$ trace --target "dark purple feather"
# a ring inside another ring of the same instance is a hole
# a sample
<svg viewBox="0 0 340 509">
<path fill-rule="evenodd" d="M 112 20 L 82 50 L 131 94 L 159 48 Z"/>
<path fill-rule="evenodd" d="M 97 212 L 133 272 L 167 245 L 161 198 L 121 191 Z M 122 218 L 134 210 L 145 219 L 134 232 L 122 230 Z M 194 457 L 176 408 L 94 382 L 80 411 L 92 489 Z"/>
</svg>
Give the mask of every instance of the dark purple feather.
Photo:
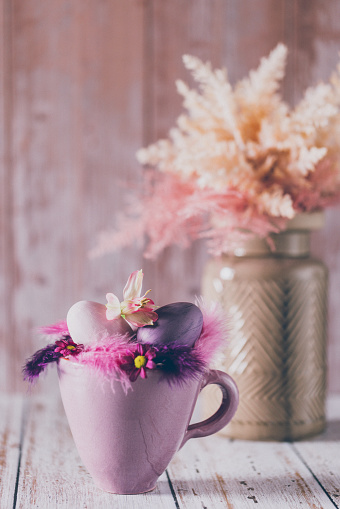
<svg viewBox="0 0 340 509">
<path fill-rule="evenodd" d="M 156 364 L 163 372 L 166 379 L 171 383 L 178 383 L 180 384 L 189 380 L 198 379 L 207 368 L 207 364 L 193 348 L 180 345 L 176 345 L 172 344 L 171 346 L 167 345 L 158 345 L 156 349 L 157 353 L 155 358 L 153 359 Z"/>
<path fill-rule="evenodd" d="M 24 380 L 28 380 L 29 382 L 33 382 L 45 369 L 49 363 L 56 361 L 62 356 L 60 352 L 55 352 L 56 345 L 54 344 L 50 344 L 34 353 L 31 358 L 29 358 L 23 368 L 23 374 Z"/>
</svg>

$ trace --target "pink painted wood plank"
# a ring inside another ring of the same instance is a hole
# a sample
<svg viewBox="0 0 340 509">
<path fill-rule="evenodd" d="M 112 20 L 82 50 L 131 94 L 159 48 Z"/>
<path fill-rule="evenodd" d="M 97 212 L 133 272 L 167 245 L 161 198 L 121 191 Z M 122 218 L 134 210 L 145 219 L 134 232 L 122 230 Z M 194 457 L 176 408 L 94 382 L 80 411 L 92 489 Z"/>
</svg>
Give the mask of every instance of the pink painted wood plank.
<svg viewBox="0 0 340 509">
<path fill-rule="evenodd" d="M 144 32 L 144 17 L 145 3 L 137 0 L 102 2 L 100 5 L 94 0 L 85 4 L 82 11 L 82 19 L 79 30 L 82 43 L 78 57 L 81 63 L 82 83 L 80 111 L 82 116 L 79 140 L 82 162 L 81 198 L 79 216 L 79 234 L 78 257 L 80 265 L 81 284 L 76 295 L 77 301 L 83 298 L 106 302 L 105 296 L 107 292 L 114 292 L 121 296 L 129 274 L 143 266 L 141 252 L 134 246 L 98 259 L 88 259 L 88 251 L 94 247 L 98 232 L 115 226 L 117 216 L 131 200 L 133 206 L 131 190 L 137 191 L 142 177 L 142 171 L 134 155 L 143 143 L 143 126 Z"/>
<path fill-rule="evenodd" d="M 11 6 L 9 2 L 1 0 L 0 5 L 0 355 L 3 361 L 0 373 L 0 388 L 9 389 L 10 385 L 9 377 L 10 367 L 10 359 L 15 352 L 11 342 L 14 323 L 12 309 L 12 289 L 14 285 L 13 233 L 12 228 L 12 195 L 13 191 L 11 179 L 12 162 L 10 149 L 12 134 L 12 95 L 11 91 L 12 79 L 12 66 L 11 57 L 12 45 L 11 22 Z"/>
<path fill-rule="evenodd" d="M 76 233 L 78 226 L 75 220 L 75 205 L 78 193 L 80 171 L 77 146 L 74 142 L 78 127 L 77 121 L 78 107 L 77 54 L 78 46 L 76 26 L 79 15 L 74 5 L 56 2 L 46 4 L 31 0 L 27 2 L 14 2 L 12 13 L 12 53 L 13 137 L 10 149 L 13 163 L 12 179 L 13 195 L 13 209 L 12 228 L 15 270 L 15 284 L 12 290 L 13 311 L 15 322 L 14 334 L 11 340 L 17 350 L 12 365 L 12 386 L 20 387 L 20 367 L 25 357 L 41 345 L 33 339 L 35 327 L 62 318 L 69 303 L 73 301 L 78 282 L 76 256 Z"/>
<path fill-rule="evenodd" d="M 42 4 L 34 0 L 23 3 L 17 2 L 13 11 L 13 142 L 10 148 L 13 161 L 12 185 L 14 190 L 13 230 L 15 261 L 15 284 L 12 290 L 13 310 L 16 326 L 12 341 L 15 351 L 12 385 L 18 385 L 18 373 L 24 358 L 41 344 L 31 337 L 36 326 L 65 318 L 69 306 L 83 298 L 105 301 L 105 292 L 122 289 L 130 272 L 140 266 L 141 255 L 132 251 L 95 261 L 88 260 L 88 252 L 93 245 L 95 234 L 110 223 L 122 206 L 127 182 L 137 182 L 141 172 L 133 155 L 142 142 L 142 125 L 143 3 L 132 0 L 125 2 L 83 2 Z M 127 27 L 131 25 L 133 29 L 126 40 Z"/>
</svg>

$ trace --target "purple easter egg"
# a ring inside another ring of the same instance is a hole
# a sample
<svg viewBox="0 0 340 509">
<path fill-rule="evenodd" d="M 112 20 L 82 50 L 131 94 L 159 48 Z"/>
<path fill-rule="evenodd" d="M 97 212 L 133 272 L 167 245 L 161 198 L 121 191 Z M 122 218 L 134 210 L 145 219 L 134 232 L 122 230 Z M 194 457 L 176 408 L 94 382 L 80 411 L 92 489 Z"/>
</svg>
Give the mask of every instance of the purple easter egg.
<svg viewBox="0 0 340 509">
<path fill-rule="evenodd" d="M 146 326 L 138 328 L 137 333 L 137 341 L 141 343 L 146 343 L 156 345 L 162 345 L 171 344 L 187 346 L 193 346 L 195 342 L 201 334 L 203 323 L 203 316 L 201 311 L 196 305 L 185 302 L 178 302 L 166 305 L 157 309 L 158 319 L 153 325 Z"/>
</svg>

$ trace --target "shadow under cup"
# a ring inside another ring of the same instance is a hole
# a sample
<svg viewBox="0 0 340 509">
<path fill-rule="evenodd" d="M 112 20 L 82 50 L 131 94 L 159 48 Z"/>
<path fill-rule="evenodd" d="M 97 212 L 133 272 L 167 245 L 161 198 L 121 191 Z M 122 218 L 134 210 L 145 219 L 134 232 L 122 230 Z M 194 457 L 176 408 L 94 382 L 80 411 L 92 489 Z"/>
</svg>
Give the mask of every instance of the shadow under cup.
<svg viewBox="0 0 340 509">
<path fill-rule="evenodd" d="M 105 491 L 120 494 L 134 494 L 146 492 L 153 489 L 159 476 L 163 473 L 174 455 L 190 438 L 207 436 L 217 432 L 229 422 L 235 413 L 238 403 L 238 392 L 235 382 L 224 372 L 209 369 L 200 380 L 190 380 L 184 383 L 170 385 L 160 370 L 149 371 L 147 379 L 138 378 L 126 393 L 119 381 L 107 380 L 90 367 L 62 358 L 58 364 L 58 372 L 61 395 L 65 411 L 73 437 L 81 459 L 98 487 Z M 189 425 L 199 392 L 208 384 L 217 384 L 222 392 L 222 403 L 214 415 L 202 422 Z"/>
</svg>

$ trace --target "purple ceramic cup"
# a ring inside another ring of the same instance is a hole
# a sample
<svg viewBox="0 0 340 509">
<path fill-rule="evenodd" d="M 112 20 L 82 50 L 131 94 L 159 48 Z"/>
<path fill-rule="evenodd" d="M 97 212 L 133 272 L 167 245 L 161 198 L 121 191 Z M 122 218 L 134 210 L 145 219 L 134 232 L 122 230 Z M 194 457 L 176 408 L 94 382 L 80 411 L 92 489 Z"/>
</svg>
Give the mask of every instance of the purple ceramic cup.
<svg viewBox="0 0 340 509">
<path fill-rule="evenodd" d="M 64 359 L 60 359 L 58 369 L 61 396 L 72 434 L 81 459 L 98 487 L 105 491 L 118 494 L 136 494 L 146 492 L 153 489 L 159 476 L 163 473 L 174 455 L 190 438 L 203 437 L 217 432 L 229 422 L 237 409 L 238 401 L 238 392 L 235 382 L 225 373 L 215 370 L 209 370 L 201 380 L 194 380 L 181 384 L 169 384 L 160 371 L 149 371 L 147 379 L 138 378 L 132 385 L 132 389 L 125 393 L 120 382 L 104 379 L 89 367 Z M 199 392 L 208 384 L 217 384 L 222 392 L 222 402 L 216 413 L 204 421 L 189 425 Z"/>
</svg>

